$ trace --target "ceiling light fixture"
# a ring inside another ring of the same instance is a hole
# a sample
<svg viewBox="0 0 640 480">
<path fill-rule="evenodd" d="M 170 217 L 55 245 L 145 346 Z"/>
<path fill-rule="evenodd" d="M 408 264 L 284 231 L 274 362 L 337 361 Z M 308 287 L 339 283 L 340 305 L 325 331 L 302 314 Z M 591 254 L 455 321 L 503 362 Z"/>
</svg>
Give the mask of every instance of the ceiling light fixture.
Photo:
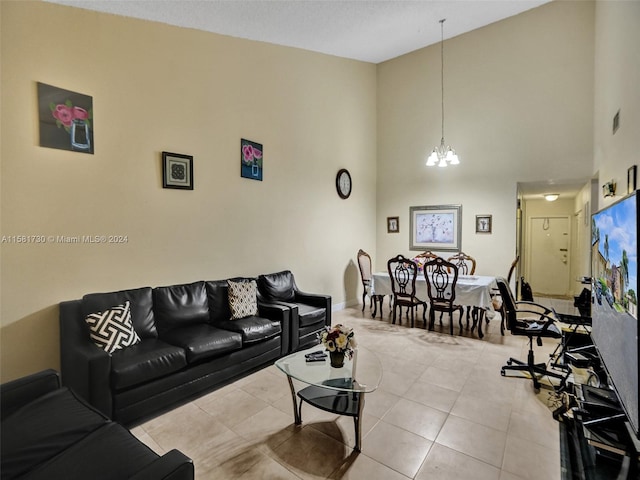
<svg viewBox="0 0 640 480">
<path fill-rule="evenodd" d="M 553 193 L 554 194 L 549 193 L 551 194 L 545 194 L 544 197 L 546 201 L 552 202 L 558 199 L 559 198 L 559 194 Z"/>
<path fill-rule="evenodd" d="M 443 19 L 438 22 L 441 24 L 441 98 L 442 120 L 442 131 L 441 144 L 433 149 L 426 162 L 426 166 L 434 166 L 445 167 L 449 164 L 456 165 L 460 163 L 456 152 L 449 146 L 445 146 L 444 133 L 444 47 L 443 49 L 444 42 L 443 25 L 446 19 Z"/>
</svg>

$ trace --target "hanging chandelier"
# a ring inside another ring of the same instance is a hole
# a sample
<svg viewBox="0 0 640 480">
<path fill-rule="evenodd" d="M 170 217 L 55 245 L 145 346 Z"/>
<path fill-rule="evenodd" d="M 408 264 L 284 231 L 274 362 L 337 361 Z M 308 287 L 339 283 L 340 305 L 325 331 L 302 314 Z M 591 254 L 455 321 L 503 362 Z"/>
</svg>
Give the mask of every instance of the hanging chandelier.
<svg viewBox="0 0 640 480">
<path fill-rule="evenodd" d="M 441 119 L 442 133 L 441 142 L 439 146 L 435 147 L 427 159 L 426 164 L 428 166 L 434 166 L 445 167 L 449 165 L 456 165 L 460 163 L 456 152 L 449 146 L 445 146 L 444 133 L 444 47 L 443 49 L 444 42 L 443 25 L 446 19 L 443 19 L 438 22 L 441 24 L 441 103 L 442 121 Z"/>
</svg>

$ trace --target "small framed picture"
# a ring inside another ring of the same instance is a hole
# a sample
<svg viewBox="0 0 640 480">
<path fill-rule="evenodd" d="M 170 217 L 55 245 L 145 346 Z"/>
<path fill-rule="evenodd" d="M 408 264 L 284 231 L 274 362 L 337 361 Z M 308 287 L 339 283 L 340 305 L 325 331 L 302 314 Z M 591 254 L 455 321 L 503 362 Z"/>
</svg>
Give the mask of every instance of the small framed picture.
<svg viewBox="0 0 640 480">
<path fill-rule="evenodd" d="M 492 215 L 476 215 L 476 233 L 492 233 Z"/>
<path fill-rule="evenodd" d="M 246 139 L 241 139 L 241 177 L 261 181 L 263 180 L 263 145 Z"/>
<path fill-rule="evenodd" d="M 167 152 L 162 152 L 163 184 L 163 188 L 184 189 L 193 190 L 194 186 L 193 179 L 193 156 L 186 155 Z"/>
<path fill-rule="evenodd" d="M 388 233 L 399 233 L 399 217 L 395 216 L 397 217 L 387 217 L 387 229 Z"/>
<path fill-rule="evenodd" d="M 627 192 L 628 194 L 633 193 L 636 189 L 637 166 L 635 165 L 634 165 L 628 169 L 627 176 Z"/>
</svg>

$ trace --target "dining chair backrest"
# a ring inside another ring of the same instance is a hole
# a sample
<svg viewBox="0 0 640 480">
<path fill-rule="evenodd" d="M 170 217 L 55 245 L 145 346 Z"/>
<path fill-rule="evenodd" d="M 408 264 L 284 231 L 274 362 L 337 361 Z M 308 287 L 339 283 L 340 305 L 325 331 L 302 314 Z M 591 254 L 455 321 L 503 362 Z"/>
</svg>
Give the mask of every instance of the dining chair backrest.
<svg viewBox="0 0 640 480">
<path fill-rule="evenodd" d="M 422 253 L 415 256 L 414 258 L 419 259 L 423 265 L 423 269 L 427 270 L 426 269 L 426 264 L 430 261 L 439 257 L 438 255 L 430 251 L 426 251 Z"/>
<path fill-rule="evenodd" d="M 357 258 L 360 272 L 363 285 L 365 288 L 370 286 L 372 277 L 372 262 L 371 258 L 368 253 L 361 249 L 358 251 Z"/>
<path fill-rule="evenodd" d="M 519 260 L 519 256 L 516 256 L 509 269 L 507 279 L 507 283 L 510 284 L 511 280 L 512 277 Z"/>
<path fill-rule="evenodd" d="M 476 268 L 476 260 L 472 257 L 468 255 L 463 252 L 460 252 L 446 260 L 454 264 L 458 267 L 459 274 L 466 275 L 474 275 Z"/>
<path fill-rule="evenodd" d="M 432 303 L 445 304 L 452 306 L 455 300 L 455 289 L 458 278 L 458 267 L 453 263 L 449 262 L 441 257 L 438 257 L 425 264 L 424 274 L 427 285 L 427 291 L 429 298 Z"/>
<path fill-rule="evenodd" d="M 417 272 L 417 265 L 411 260 L 400 254 L 390 259 L 387 263 L 388 271 L 391 281 L 392 291 L 396 299 L 410 299 L 416 297 L 416 287 L 415 287 Z"/>
</svg>

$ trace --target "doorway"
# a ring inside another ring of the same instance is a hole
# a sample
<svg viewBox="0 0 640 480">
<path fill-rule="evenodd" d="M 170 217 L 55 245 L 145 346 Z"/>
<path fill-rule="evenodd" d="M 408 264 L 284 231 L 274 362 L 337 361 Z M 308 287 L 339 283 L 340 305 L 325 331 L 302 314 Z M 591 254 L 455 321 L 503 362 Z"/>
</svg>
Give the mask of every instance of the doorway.
<svg viewBox="0 0 640 480">
<path fill-rule="evenodd" d="M 569 297 L 571 288 L 570 276 L 571 268 L 571 220 L 569 216 L 557 216 L 551 217 L 533 216 L 529 219 L 527 243 L 529 247 L 527 250 L 528 280 L 536 294 L 547 296 Z"/>
</svg>

